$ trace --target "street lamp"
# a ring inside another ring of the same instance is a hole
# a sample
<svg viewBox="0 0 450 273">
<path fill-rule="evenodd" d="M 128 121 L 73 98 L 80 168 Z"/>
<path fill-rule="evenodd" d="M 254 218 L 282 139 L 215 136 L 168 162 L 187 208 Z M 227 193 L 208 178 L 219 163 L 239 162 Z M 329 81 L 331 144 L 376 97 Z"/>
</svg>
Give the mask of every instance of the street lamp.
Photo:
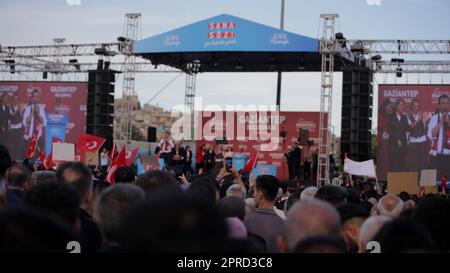
<svg viewBox="0 0 450 273">
<path fill-rule="evenodd" d="M 281 111 L 281 95 L 282 73 L 278 71 L 277 86 L 276 104 L 278 108 L 278 111 Z M 281 8 L 280 25 L 280 29 L 283 30 L 284 30 L 284 22 L 285 4 L 285 0 L 281 0 Z"/>
</svg>

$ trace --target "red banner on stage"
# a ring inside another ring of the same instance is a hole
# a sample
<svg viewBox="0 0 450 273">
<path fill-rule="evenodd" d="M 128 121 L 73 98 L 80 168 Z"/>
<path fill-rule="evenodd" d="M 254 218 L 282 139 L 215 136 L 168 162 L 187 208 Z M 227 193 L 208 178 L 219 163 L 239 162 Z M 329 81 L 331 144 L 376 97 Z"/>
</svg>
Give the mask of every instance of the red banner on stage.
<svg viewBox="0 0 450 273">
<path fill-rule="evenodd" d="M 212 122 L 214 117 L 207 112 L 202 112 L 201 126 L 198 127 L 196 138 L 199 139 L 196 143 L 198 148 L 202 144 L 211 144 L 215 146 L 220 145 L 224 148 L 232 147 L 235 155 L 240 154 L 249 157 L 259 151 L 258 156 L 258 164 L 268 164 L 276 166 L 277 176 L 282 179 L 287 179 L 288 175 L 287 162 L 284 155 L 295 140 L 296 142 L 300 136 L 300 129 L 309 130 L 309 137 L 314 143 L 313 150 L 318 142 L 320 113 L 318 112 L 279 112 L 278 117 L 274 118 L 276 125 L 267 122 L 267 133 L 259 135 L 259 125 L 254 121 L 259 121 L 260 116 L 255 112 L 246 113 L 240 112 L 222 112 L 223 122 Z M 220 131 L 226 138 L 226 144 L 220 144 L 224 141 L 207 140 L 203 131 L 209 131 L 212 126 L 212 131 Z M 274 140 L 267 140 L 268 135 L 278 138 L 277 146 L 275 150 L 261 150 L 261 144 L 267 144 Z M 245 140 L 239 138 L 239 131 L 238 127 L 245 128 Z M 281 137 L 281 132 L 285 132 L 285 138 Z M 271 120 L 271 115 L 269 112 L 267 120 Z M 251 129 L 256 129 L 257 132 L 250 133 Z M 230 131 L 232 136 L 231 140 L 227 135 L 230 136 Z M 277 132 L 270 132 L 273 128 Z M 264 140 L 260 140 L 261 135 Z M 230 122 L 230 118 L 234 119 Z"/>
</svg>

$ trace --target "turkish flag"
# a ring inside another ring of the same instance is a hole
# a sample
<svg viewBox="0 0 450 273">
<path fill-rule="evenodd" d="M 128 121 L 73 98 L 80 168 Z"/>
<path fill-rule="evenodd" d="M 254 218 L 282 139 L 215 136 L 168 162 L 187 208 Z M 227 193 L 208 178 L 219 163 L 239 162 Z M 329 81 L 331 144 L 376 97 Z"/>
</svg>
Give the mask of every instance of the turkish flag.
<svg viewBox="0 0 450 273">
<path fill-rule="evenodd" d="M 52 153 L 51 153 L 47 156 L 46 160 L 46 164 L 45 164 L 47 169 L 50 169 L 54 167 L 55 165 L 55 164 L 52 158 Z"/>
<path fill-rule="evenodd" d="M 447 180 L 447 176 L 443 175 L 445 176 L 442 176 L 441 183 L 442 192 L 445 193 L 447 186 L 448 181 Z"/>
<path fill-rule="evenodd" d="M 424 192 L 425 190 L 423 186 L 421 187 L 420 188 L 419 197 L 423 197 L 424 196 Z"/>
<path fill-rule="evenodd" d="M 33 136 L 30 140 L 28 146 L 27 152 L 26 154 L 26 158 L 30 158 L 34 156 L 37 144 L 37 136 Z"/>
<path fill-rule="evenodd" d="M 109 156 L 111 161 L 112 162 L 113 162 L 117 151 L 117 147 L 115 142 L 113 145 L 113 147 L 111 151 Z"/>
<path fill-rule="evenodd" d="M 84 134 L 79 136 L 78 140 L 76 145 L 79 151 L 89 152 L 93 153 L 97 153 L 100 148 L 104 143 L 106 141 L 104 138 L 92 135 L 86 134 Z"/>
<path fill-rule="evenodd" d="M 139 151 L 139 148 L 136 148 L 131 151 L 126 151 L 126 164 L 127 166 L 131 166 L 132 163 L 134 159 Z"/>
<path fill-rule="evenodd" d="M 241 173 L 248 172 L 248 173 L 252 171 L 252 169 L 256 166 L 258 159 L 257 159 L 259 151 L 258 151 L 252 156 L 251 156 L 241 171 Z"/>
<path fill-rule="evenodd" d="M 126 166 L 127 161 L 126 158 L 126 146 L 124 146 L 112 163 L 107 175 L 106 180 L 108 182 L 111 184 L 113 184 L 115 183 L 115 179 L 114 175 L 118 168 L 125 166 Z"/>
<path fill-rule="evenodd" d="M 75 161 L 81 162 L 84 163 L 85 161 L 85 152 L 83 151 L 77 151 L 75 155 Z"/>
<path fill-rule="evenodd" d="M 41 163 L 44 168 L 45 169 L 47 170 L 48 169 L 46 165 L 46 158 L 45 160 L 46 156 L 45 151 L 41 151 L 39 147 L 37 147 L 37 149 Z"/>
<path fill-rule="evenodd" d="M 50 153 L 46 158 L 46 154 L 45 151 L 41 151 L 38 146 L 37 149 L 40 159 L 41 163 L 45 170 L 48 170 L 54 167 L 55 165 L 52 159 L 52 153 Z"/>
</svg>

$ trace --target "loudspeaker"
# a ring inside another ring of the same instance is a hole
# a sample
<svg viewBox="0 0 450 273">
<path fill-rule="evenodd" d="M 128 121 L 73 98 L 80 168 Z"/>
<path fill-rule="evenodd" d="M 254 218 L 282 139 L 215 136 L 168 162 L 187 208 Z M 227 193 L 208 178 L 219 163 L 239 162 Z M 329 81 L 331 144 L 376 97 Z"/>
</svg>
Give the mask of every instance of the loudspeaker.
<svg viewBox="0 0 450 273">
<path fill-rule="evenodd" d="M 360 161 L 364 161 L 371 158 L 371 138 L 373 94 L 373 88 L 372 83 L 373 75 L 373 71 L 365 67 L 355 66 L 343 71 L 342 108 L 341 141 L 341 158 L 343 161 L 345 152 L 352 160 Z"/>
<path fill-rule="evenodd" d="M 156 127 L 148 127 L 147 130 L 147 141 L 150 142 L 156 142 Z"/>
<path fill-rule="evenodd" d="M 87 111 L 86 120 L 86 133 L 99 136 L 106 138 L 105 147 L 112 148 L 113 142 L 113 130 L 114 108 L 114 93 L 115 71 L 109 70 L 109 67 L 103 67 L 103 62 L 99 60 L 98 65 L 98 69 L 89 71 L 88 86 Z"/>
</svg>

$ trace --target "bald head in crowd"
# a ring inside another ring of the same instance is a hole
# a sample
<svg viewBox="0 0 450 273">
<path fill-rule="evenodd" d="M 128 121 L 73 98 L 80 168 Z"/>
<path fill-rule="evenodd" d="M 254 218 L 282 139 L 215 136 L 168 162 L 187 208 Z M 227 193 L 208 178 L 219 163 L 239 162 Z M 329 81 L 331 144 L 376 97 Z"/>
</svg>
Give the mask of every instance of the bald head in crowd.
<svg viewBox="0 0 450 273">
<path fill-rule="evenodd" d="M 366 219 L 362 225 L 361 225 L 359 233 L 359 252 L 364 253 L 362 252 L 366 252 L 366 247 L 368 243 L 369 242 L 373 239 L 378 232 L 383 226 L 383 225 L 392 220 L 392 218 L 387 216 L 381 215 L 377 215 L 379 216 L 372 216 Z"/>
<path fill-rule="evenodd" d="M 292 252 L 300 241 L 309 238 L 319 236 L 339 236 L 340 230 L 340 217 L 336 209 L 325 201 L 317 200 L 308 200 L 306 201 L 300 201 L 293 205 L 293 207 L 288 212 L 283 234 L 279 240 L 279 247 L 282 252 Z"/>
<path fill-rule="evenodd" d="M 300 195 L 300 200 L 305 201 L 314 199 L 316 197 L 314 197 L 317 192 L 318 188 L 313 186 L 314 187 L 309 187 L 303 190 L 301 194 Z"/>
<path fill-rule="evenodd" d="M 403 201 L 397 196 L 392 194 L 388 194 L 380 198 L 380 199 L 376 206 L 375 211 L 375 215 L 381 215 L 388 216 L 394 218 L 398 218 L 403 210 Z"/>
</svg>

